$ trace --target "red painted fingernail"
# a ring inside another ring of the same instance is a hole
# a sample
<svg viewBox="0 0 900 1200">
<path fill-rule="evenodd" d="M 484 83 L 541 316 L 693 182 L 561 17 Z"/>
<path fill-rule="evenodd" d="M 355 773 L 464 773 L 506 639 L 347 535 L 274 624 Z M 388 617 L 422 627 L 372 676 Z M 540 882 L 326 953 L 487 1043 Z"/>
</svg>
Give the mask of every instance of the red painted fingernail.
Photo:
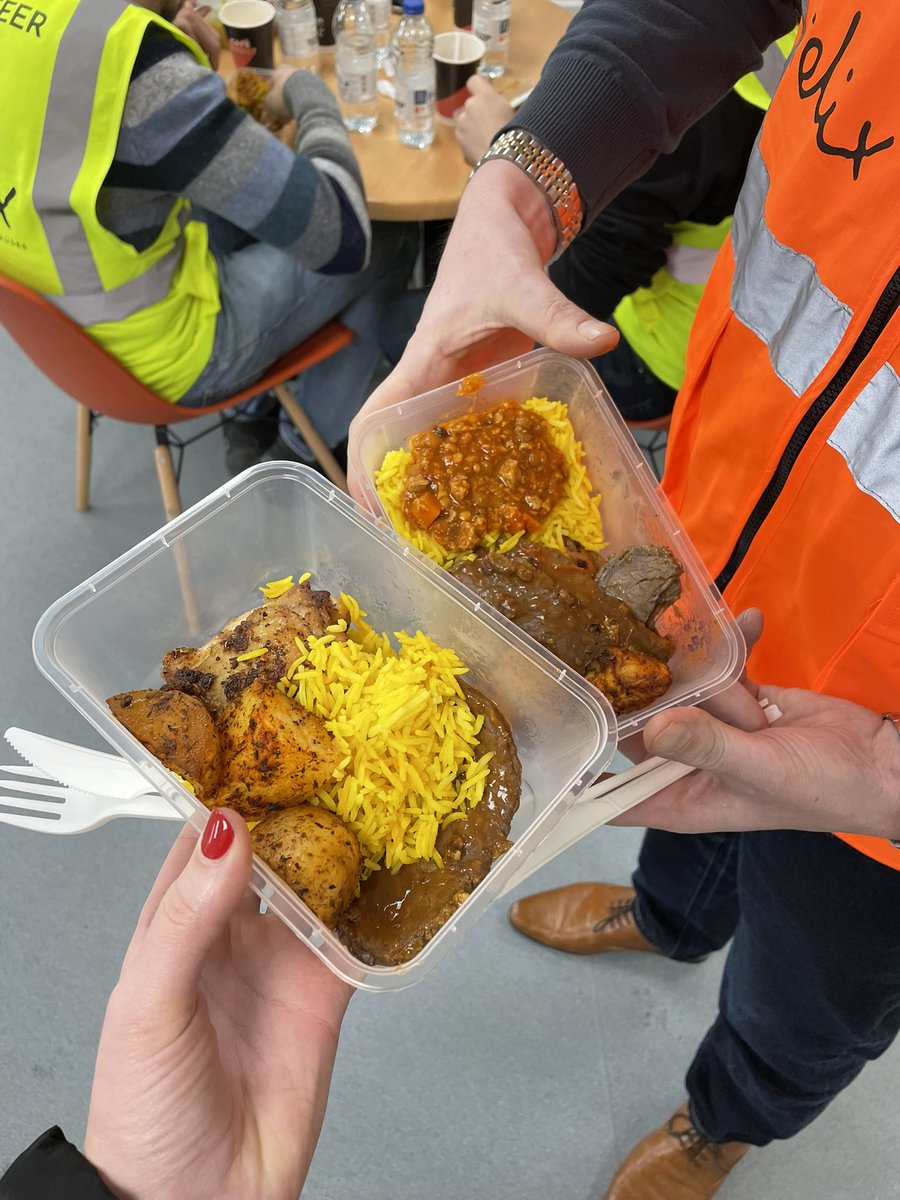
<svg viewBox="0 0 900 1200">
<path fill-rule="evenodd" d="M 234 839 L 234 830 L 226 815 L 220 810 L 213 810 L 201 838 L 201 852 L 208 860 L 217 860 L 223 857 L 231 845 Z"/>
</svg>

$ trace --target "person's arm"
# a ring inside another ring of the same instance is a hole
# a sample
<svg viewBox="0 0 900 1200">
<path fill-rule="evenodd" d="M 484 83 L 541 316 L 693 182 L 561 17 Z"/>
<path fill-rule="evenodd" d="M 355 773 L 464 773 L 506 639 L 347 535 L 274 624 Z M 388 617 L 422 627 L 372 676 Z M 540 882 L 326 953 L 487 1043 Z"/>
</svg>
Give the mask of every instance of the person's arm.
<svg viewBox="0 0 900 1200">
<path fill-rule="evenodd" d="M 574 176 L 582 199 L 586 223 L 629 183 L 644 173 L 657 155 L 673 151 L 685 130 L 713 107 L 742 75 L 761 66 L 763 50 L 798 23 L 800 4 L 791 0 L 587 0 L 548 61 L 539 83 L 508 127 L 528 130 L 564 162 Z"/>
<path fill-rule="evenodd" d="M 613 820 L 612 824 L 654 828 L 683 833 L 786 829 L 857 834 L 900 841 L 900 735 L 893 722 L 860 705 L 807 690 L 757 684 L 744 672 L 738 682 L 697 708 L 673 708 L 652 717 L 643 733 L 632 736 L 628 753 L 639 758 L 641 751 L 695 767 L 695 771 Z M 763 634 L 763 613 L 750 607 L 736 618 L 749 653 Z M 770 726 L 759 704 L 761 696 L 781 715 Z"/>
<path fill-rule="evenodd" d="M 324 83 L 313 75 L 296 71 L 282 83 L 285 108 L 297 118 L 296 153 L 230 101 L 223 81 L 168 37 L 156 35 L 145 40 L 129 89 L 115 159 L 106 180 L 107 187 L 179 194 L 239 227 L 256 240 L 274 245 L 316 271 L 332 274 L 354 273 L 367 263 L 371 237 L 361 176 L 336 104 Z"/>
<path fill-rule="evenodd" d="M 763 49 L 798 22 L 798 8 L 791 0 L 758 0 L 754 3 L 729 3 L 725 0 L 588 0 L 547 62 L 539 83 L 513 123 L 537 136 L 572 171 L 586 221 L 626 185 L 645 171 L 658 154 L 672 149 L 685 128 L 711 107 L 741 75 L 761 65 Z M 395 370 L 364 405 L 350 429 L 350 462 L 360 421 L 371 412 L 446 383 L 484 365 L 518 354 L 535 342 L 578 357 L 594 357 L 615 345 L 616 333 L 567 300 L 546 278 L 545 266 L 558 250 L 558 231 L 544 192 L 513 162 L 494 159 L 477 169 L 465 191 L 432 289 L 415 332 Z M 351 470 L 351 491 L 360 495 Z"/>
<path fill-rule="evenodd" d="M 715 226 L 733 213 L 750 154 L 762 117 L 762 111 L 741 99 L 732 89 L 712 110 L 686 131 L 674 152 L 660 156 L 647 172 L 617 195 L 549 269 L 551 281 L 572 301 L 602 321 L 608 318 L 620 301 L 636 289 L 649 284 L 654 274 L 665 265 L 672 240 L 671 225 L 688 220 Z M 454 133 L 467 161 L 474 165 L 487 151 L 495 135 L 512 121 L 514 109 L 486 78 L 476 75 L 467 81 L 469 96 L 456 118 Z"/>
<path fill-rule="evenodd" d="M 714 226 L 733 214 L 763 113 L 732 91 L 685 133 L 674 152 L 659 157 L 642 177 L 628 185 L 549 269 L 550 279 L 572 301 L 602 320 L 608 317 L 622 299 L 641 287 L 648 286 L 654 274 L 665 265 L 672 242 L 672 225 L 688 220 Z"/>
<path fill-rule="evenodd" d="M 261 915 L 258 900 L 249 890 L 253 849 L 245 821 L 227 810 L 214 810 L 199 841 L 189 826 L 177 838 L 145 903 L 107 1007 L 95 1065 L 83 1156 L 54 1127 L 18 1158 L 0 1182 L 0 1200 L 162 1200 L 179 1195 L 196 1200 L 246 1200 L 250 1196 L 297 1197 L 301 1192 L 322 1124 L 341 1022 L 352 989 L 336 977 L 274 914 Z"/>
<path fill-rule="evenodd" d="M 692 773 L 616 819 L 613 824 L 658 828 L 683 833 L 785 829 L 851 833 L 900 841 L 900 737 L 893 723 L 863 706 L 814 692 L 766 685 L 760 692 L 783 713 L 772 726 L 752 731 L 736 728 L 699 709 L 672 709 L 651 719 L 643 734 L 647 752 L 697 768 Z"/>
<path fill-rule="evenodd" d="M 466 87 L 469 94 L 462 107 L 455 115 L 454 136 L 467 162 L 473 167 L 488 149 L 494 137 L 512 118 L 515 110 L 508 100 L 500 93 L 486 77 L 476 74 L 467 79 Z"/>
</svg>

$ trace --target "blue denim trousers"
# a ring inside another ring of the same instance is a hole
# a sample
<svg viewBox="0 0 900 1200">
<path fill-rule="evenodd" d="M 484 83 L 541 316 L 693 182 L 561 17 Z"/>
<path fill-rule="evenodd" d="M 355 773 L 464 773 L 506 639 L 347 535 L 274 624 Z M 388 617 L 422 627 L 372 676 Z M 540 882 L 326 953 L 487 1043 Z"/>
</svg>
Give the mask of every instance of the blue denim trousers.
<svg viewBox="0 0 900 1200">
<path fill-rule="evenodd" d="M 211 247 L 217 260 L 221 300 L 212 355 L 200 376 L 179 403 L 191 406 L 211 405 L 250 386 L 271 364 L 336 316 L 354 333 L 354 340 L 346 348 L 298 376 L 290 386 L 327 443 L 333 446 L 346 436 L 351 420 L 366 399 L 372 374 L 385 355 L 385 346 L 398 340 L 392 304 L 401 303 L 419 250 L 419 227 L 406 223 L 375 223 L 370 261 L 363 271 L 350 275 L 323 275 L 305 268 L 297 260 L 270 245 L 247 241 L 233 227 L 209 217 Z M 252 416 L 255 401 L 241 408 Z"/>
<path fill-rule="evenodd" d="M 689 1068 L 686 1085 L 696 1127 L 712 1142 L 742 1141 L 759 1146 L 792 1136 L 810 1123 L 868 1062 L 886 1051 L 900 1029 L 900 873 L 861 854 L 831 835 L 782 831 L 688 836 L 648 830 L 634 877 L 637 925 L 653 945 L 673 960 L 691 960 L 719 949 L 731 940 L 720 992 L 719 1013 Z"/>
</svg>

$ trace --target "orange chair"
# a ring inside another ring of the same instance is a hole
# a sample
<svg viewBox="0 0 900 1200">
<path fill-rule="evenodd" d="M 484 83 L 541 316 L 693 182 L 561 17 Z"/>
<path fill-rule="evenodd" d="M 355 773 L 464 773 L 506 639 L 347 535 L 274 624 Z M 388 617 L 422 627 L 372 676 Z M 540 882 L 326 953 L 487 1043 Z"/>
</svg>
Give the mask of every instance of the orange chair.
<svg viewBox="0 0 900 1200">
<path fill-rule="evenodd" d="M 96 413 L 139 424 L 156 426 L 155 462 L 167 521 L 178 515 L 182 510 L 168 427 L 179 422 L 211 414 L 272 389 L 331 481 L 346 491 L 346 477 L 338 463 L 285 382 L 340 350 L 352 340 L 352 332 L 333 320 L 272 365 L 256 383 L 224 401 L 196 409 L 169 404 L 143 385 L 75 323 L 34 290 L 0 275 L 0 322 L 41 372 L 79 404 L 76 451 L 76 508 L 83 512 L 89 505 L 92 425 Z"/>
<path fill-rule="evenodd" d="M 671 421 L 671 414 L 667 414 L 661 417 L 643 421 L 627 420 L 626 424 L 646 456 L 658 480 L 662 477 L 668 433 Z M 643 432 L 650 435 L 648 439 L 644 440 L 638 435 Z"/>
</svg>

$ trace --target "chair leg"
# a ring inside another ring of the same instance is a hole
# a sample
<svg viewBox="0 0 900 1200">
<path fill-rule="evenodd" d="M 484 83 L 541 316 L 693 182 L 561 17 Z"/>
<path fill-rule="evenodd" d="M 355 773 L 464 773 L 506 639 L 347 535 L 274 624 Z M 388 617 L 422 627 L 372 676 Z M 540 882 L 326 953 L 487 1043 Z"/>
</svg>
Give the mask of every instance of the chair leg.
<svg viewBox="0 0 900 1200">
<path fill-rule="evenodd" d="M 312 451 L 328 478 L 344 492 L 348 491 L 346 476 L 331 451 L 318 432 L 307 414 L 286 385 L 282 384 L 272 388 L 279 401 L 289 414 L 296 428 Z"/>
<path fill-rule="evenodd" d="M 78 403 L 76 431 L 76 509 L 80 512 L 88 511 L 90 500 L 90 483 L 92 448 L 92 428 L 93 420 L 91 409 Z"/>
<path fill-rule="evenodd" d="M 183 510 L 168 437 L 167 426 L 156 426 L 157 445 L 154 454 L 160 489 L 167 522 L 181 514 Z"/>
<path fill-rule="evenodd" d="M 156 438 L 155 461 L 167 522 L 183 513 L 181 499 L 170 447 L 167 426 L 156 426 Z M 177 539 L 172 548 L 184 609 L 184 613 L 189 634 L 194 637 L 200 636 L 199 611 L 193 582 L 189 549 L 184 539 Z"/>
</svg>

